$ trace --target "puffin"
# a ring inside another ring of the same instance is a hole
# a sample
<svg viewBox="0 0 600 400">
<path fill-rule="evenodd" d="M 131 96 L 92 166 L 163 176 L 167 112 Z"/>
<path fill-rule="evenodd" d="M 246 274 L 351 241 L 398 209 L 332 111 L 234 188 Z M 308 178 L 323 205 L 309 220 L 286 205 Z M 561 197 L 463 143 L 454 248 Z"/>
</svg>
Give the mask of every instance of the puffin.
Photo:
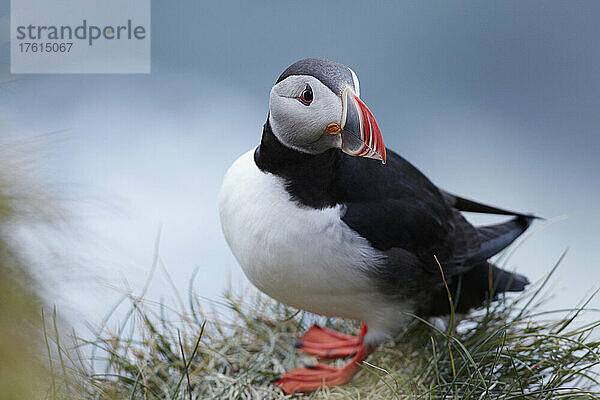
<svg viewBox="0 0 600 400">
<path fill-rule="evenodd" d="M 364 360 L 381 344 L 392 340 L 414 317 L 427 318 L 450 315 L 449 289 L 455 313 L 466 313 L 505 292 L 521 292 L 529 282 L 525 276 L 501 269 L 487 260 L 509 245 L 527 229 L 536 217 L 487 205 L 452 194 L 439 188 L 401 156 L 385 147 L 380 129 L 372 113 L 361 98 L 358 76 L 351 68 L 332 60 L 309 58 L 292 63 L 279 77 L 270 92 L 268 117 L 258 146 L 239 157 L 226 172 L 219 196 L 220 222 L 225 239 L 250 282 L 267 295 L 286 305 L 320 315 L 361 321 L 357 337 L 313 324 L 295 345 L 299 351 L 325 359 L 350 358 L 344 366 L 338 367 L 323 363 L 291 369 L 272 381 L 287 394 L 314 391 L 324 386 L 341 385 L 351 380 Z M 465 219 L 463 212 L 496 214 L 509 216 L 505 222 L 484 226 L 474 226 Z"/>
</svg>

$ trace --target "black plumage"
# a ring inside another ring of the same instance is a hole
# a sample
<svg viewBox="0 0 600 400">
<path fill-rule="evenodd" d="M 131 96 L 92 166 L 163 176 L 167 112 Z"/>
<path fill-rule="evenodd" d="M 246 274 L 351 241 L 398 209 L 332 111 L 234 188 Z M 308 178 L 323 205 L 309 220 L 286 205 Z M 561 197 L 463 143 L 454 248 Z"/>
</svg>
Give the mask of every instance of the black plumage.
<svg viewBox="0 0 600 400">
<path fill-rule="evenodd" d="M 529 281 L 524 276 L 508 272 L 490 264 L 486 260 L 513 242 L 530 224 L 535 217 L 485 205 L 450 194 L 439 189 L 417 169 L 395 152 L 388 150 L 386 166 L 375 160 L 346 155 L 336 148 L 319 154 L 307 154 L 286 147 L 276 138 L 267 122 L 264 128 L 261 143 L 255 153 L 255 162 L 262 171 L 275 174 L 285 179 L 287 190 L 293 200 L 305 207 L 322 208 L 341 204 L 346 208 L 341 220 L 387 256 L 385 262 L 370 273 L 384 295 L 415 301 L 418 314 L 425 316 L 448 314 L 448 300 L 435 257 L 439 260 L 456 303 L 457 312 L 464 312 L 483 303 L 485 299 L 505 291 L 521 291 Z M 504 223 L 476 228 L 463 217 L 461 211 L 480 212 L 515 216 Z"/>
</svg>

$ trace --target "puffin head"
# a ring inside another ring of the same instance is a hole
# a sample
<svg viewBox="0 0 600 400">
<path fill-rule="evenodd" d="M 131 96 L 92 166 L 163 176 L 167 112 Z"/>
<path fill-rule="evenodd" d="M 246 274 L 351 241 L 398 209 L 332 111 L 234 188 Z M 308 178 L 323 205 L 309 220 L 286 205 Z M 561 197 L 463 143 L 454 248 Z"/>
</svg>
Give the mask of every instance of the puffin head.
<svg viewBox="0 0 600 400">
<path fill-rule="evenodd" d="M 386 152 L 381 133 L 373 115 L 359 97 L 360 91 L 358 78 L 350 68 L 342 64 L 324 59 L 308 58 L 294 63 L 283 72 L 270 92 L 269 123 L 274 135 L 286 146 L 305 153 L 314 154 L 322 153 L 332 148 L 337 148 L 350 155 L 376 159 L 386 163 Z"/>
</svg>

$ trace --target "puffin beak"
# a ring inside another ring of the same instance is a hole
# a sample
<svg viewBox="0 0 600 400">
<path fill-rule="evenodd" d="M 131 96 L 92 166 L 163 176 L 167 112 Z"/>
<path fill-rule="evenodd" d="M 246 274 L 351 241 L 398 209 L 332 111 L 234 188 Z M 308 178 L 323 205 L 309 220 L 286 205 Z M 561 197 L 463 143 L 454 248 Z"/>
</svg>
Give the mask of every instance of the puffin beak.
<svg viewBox="0 0 600 400">
<path fill-rule="evenodd" d="M 353 91 L 349 86 L 342 94 L 342 108 L 341 131 L 342 143 L 341 150 L 349 155 L 370 158 L 380 160 L 384 165 L 386 161 L 386 151 L 381 132 L 373 115 L 368 108 Z"/>
</svg>

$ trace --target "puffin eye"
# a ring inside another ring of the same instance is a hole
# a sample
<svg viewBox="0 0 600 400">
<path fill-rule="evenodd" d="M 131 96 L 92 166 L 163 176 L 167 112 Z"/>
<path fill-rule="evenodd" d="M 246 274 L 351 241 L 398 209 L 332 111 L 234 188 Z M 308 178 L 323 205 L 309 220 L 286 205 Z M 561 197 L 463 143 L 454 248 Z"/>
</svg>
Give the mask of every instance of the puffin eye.
<svg viewBox="0 0 600 400">
<path fill-rule="evenodd" d="M 307 83 L 306 86 L 298 98 L 299 101 L 303 104 L 307 106 L 311 105 L 310 104 L 313 100 L 313 95 L 312 88 Z"/>
</svg>

